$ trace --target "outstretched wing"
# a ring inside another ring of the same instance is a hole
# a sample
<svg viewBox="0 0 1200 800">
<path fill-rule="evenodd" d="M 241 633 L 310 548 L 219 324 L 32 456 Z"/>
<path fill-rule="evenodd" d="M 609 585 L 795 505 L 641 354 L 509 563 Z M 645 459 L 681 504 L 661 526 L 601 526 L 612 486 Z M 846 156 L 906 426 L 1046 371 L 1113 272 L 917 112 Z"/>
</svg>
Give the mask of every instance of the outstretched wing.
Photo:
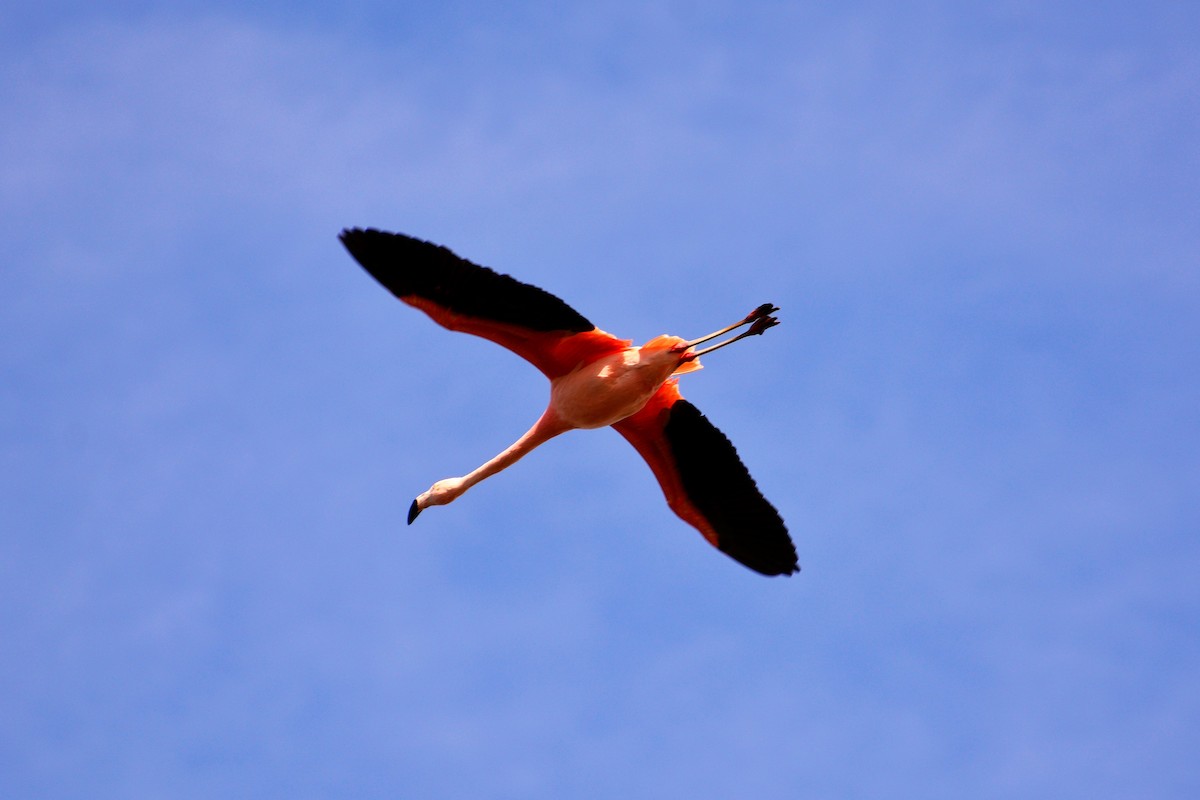
<svg viewBox="0 0 1200 800">
<path fill-rule="evenodd" d="M 562 300 L 539 288 L 461 258 L 447 248 L 401 234 L 358 228 L 342 230 L 339 239 L 361 266 L 401 301 L 420 309 L 445 328 L 475 334 L 506 347 L 534 364 L 550 379 L 567 373 L 582 361 L 624 349 L 631 343 L 603 332 Z"/>
<path fill-rule="evenodd" d="M 712 545 L 746 566 L 765 575 L 789 575 L 799 571 L 796 550 L 781 516 L 761 493 L 728 439 L 693 405 L 682 398 L 674 381 L 666 382 L 641 411 L 613 425 L 642 455 L 659 481 L 671 510 L 700 531 Z"/>
</svg>

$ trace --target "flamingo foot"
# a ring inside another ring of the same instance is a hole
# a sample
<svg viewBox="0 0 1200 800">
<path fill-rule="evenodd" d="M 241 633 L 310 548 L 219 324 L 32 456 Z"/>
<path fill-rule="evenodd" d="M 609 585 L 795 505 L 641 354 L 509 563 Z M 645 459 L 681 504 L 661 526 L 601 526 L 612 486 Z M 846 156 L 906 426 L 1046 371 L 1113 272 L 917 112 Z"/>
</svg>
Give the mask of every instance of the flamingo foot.
<svg viewBox="0 0 1200 800">
<path fill-rule="evenodd" d="M 761 318 L 766 317 L 776 311 L 780 310 L 779 308 L 770 303 L 766 303 L 759 306 L 746 317 L 742 324 L 751 323 Z"/>
</svg>

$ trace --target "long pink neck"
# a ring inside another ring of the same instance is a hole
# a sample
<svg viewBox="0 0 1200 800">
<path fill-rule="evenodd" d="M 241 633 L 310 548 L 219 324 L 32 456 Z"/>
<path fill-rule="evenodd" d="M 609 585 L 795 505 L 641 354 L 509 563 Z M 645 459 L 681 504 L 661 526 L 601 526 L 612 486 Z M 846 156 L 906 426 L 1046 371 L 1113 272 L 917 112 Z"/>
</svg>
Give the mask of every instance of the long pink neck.
<svg viewBox="0 0 1200 800">
<path fill-rule="evenodd" d="M 461 490 L 465 491 L 472 486 L 510 466 L 541 444 L 558 435 L 571 429 L 571 426 L 561 421 L 551 409 L 547 409 L 542 416 L 530 429 L 508 448 L 462 478 Z"/>
</svg>

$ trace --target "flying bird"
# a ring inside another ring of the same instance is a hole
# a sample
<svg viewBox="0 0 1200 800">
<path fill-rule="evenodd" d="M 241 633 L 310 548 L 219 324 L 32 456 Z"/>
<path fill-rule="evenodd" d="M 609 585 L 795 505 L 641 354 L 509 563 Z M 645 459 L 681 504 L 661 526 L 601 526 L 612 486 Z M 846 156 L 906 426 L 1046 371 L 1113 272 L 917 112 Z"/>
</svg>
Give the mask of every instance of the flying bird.
<svg viewBox="0 0 1200 800">
<path fill-rule="evenodd" d="M 677 376 L 700 369 L 699 357 L 751 335 L 758 335 L 778 323 L 773 304 L 763 304 L 735 324 L 694 340 L 661 334 L 640 347 L 603 331 L 563 301 L 548 292 L 461 258 L 445 247 L 400 234 L 371 229 L 343 229 L 339 239 L 363 268 L 400 300 L 421 310 L 446 329 L 474 334 L 500 344 L 531 362 L 551 381 L 550 401 L 538 421 L 515 443 L 467 475 L 439 480 L 413 500 L 407 517 L 410 525 L 425 508 L 451 503 L 472 486 L 506 468 L 544 442 L 569 430 L 612 427 L 628 440 L 649 465 L 673 511 L 723 553 L 763 575 L 789 575 L 799 571 L 795 547 L 777 510 L 763 496 L 728 439 L 679 393 Z M 695 347 L 746 325 L 746 331 L 702 350 Z"/>
</svg>

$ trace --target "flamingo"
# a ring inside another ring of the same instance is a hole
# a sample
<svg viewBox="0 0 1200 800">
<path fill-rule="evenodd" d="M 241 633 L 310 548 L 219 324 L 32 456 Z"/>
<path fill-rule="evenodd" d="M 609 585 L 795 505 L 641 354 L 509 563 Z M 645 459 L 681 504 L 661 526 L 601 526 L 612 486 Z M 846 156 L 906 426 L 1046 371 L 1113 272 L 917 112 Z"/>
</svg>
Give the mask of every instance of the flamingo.
<svg viewBox="0 0 1200 800">
<path fill-rule="evenodd" d="M 763 304 L 732 325 L 694 340 L 660 334 L 640 347 L 601 330 L 560 299 L 546 291 L 462 258 L 445 247 L 401 234 L 354 227 L 341 231 L 340 241 L 363 268 L 401 301 L 421 310 L 446 329 L 474 334 L 506 347 L 535 365 L 551 382 L 549 406 L 529 430 L 509 447 L 467 475 L 439 480 L 413 500 L 408 515 L 408 525 L 427 507 L 451 503 L 474 485 L 508 467 L 544 442 L 570 430 L 612 427 L 626 439 L 648 463 L 674 513 L 694 527 L 716 548 L 751 569 L 768 576 L 798 573 L 796 550 L 780 514 L 763 496 L 727 438 L 679 393 L 677 376 L 701 369 L 699 357 L 776 325 L 775 305 Z M 718 344 L 695 350 L 699 345 L 747 325 L 748 329 Z"/>
</svg>

